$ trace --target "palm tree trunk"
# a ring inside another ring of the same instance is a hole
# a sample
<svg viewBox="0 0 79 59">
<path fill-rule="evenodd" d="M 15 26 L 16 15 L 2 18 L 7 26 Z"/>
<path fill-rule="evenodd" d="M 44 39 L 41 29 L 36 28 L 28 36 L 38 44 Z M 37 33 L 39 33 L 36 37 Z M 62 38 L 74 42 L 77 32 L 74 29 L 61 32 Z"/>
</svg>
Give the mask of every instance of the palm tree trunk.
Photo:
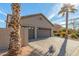
<svg viewBox="0 0 79 59">
<path fill-rule="evenodd" d="M 20 16 L 19 11 L 20 13 L 20 7 L 18 3 L 13 3 L 12 6 L 12 17 L 10 25 L 11 25 L 10 29 L 11 29 L 10 37 L 9 50 L 8 55 L 15 56 L 19 55 L 21 52 L 20 50 L 21 46 L 21 42 L 20 29 Z"/>
<path fill-rule="evenodd" d="M 66 13 L 66 37 L 64 38 L 68 39 L 68 10 Z"/>
</svg>

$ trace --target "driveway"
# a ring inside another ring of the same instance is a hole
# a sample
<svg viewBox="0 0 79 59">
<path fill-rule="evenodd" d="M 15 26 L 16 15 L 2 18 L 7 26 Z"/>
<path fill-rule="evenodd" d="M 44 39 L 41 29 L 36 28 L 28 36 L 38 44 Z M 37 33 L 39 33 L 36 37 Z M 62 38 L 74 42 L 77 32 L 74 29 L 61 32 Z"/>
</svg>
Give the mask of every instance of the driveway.
<svg viewBox="0 0 79 59">
<path fill-rule="evenodd" d="M 69 56 L 74 55 L 75 56 L 79 55 L 79 41 L 70 40 L 70 39 L 67 40 L 63 38 L 57 37 L 49 37 L 51 38 L 39 39 L 37 41 L 29 42 L 30 45 L 34 48 L 42 52 L 42 54 L 45 54 L 48 50 L 50 46 L 54 46 L 53 47 L 54 52 L 53 52 L 52 56 Z"/>
</svg>

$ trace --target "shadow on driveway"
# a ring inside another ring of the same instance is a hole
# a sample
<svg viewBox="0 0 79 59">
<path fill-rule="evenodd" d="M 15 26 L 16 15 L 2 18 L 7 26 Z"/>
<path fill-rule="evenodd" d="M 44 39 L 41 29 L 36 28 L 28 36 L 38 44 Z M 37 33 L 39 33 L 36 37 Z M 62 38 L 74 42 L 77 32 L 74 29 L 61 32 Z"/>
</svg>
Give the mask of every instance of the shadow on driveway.
<svg viewBox="0 0 79 59">
<path fill-rule="evenodd" d="M 66 47 L 68 38 L 65 38 L 65 39 L 60 49 L 60 51 L 58 55 L 59 56 L 65 56 L 66 51 Z"/>
<path fill-rule="evenodd" d="M 51 37 L 47 37 L 45 38 L 41 38 L 33 39 L 29 39 L 29 42 L 40 41 L 41 40 L 45 40 Z"/>
</svg>

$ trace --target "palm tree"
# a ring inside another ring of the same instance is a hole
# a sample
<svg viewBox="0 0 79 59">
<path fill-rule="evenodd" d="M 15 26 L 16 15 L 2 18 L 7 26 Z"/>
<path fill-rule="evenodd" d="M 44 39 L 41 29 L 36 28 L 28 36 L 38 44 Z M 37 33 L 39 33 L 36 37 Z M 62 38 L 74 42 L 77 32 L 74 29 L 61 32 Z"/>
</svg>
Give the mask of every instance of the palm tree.
<svg viewBox="0 0 79 59">
<path fill-rule="evenodd" d="M 8 47 L 9 50 L 8 55 L 15 56 L 19 55 L 21 52 L 20 50 L 21 46 L 21 42 L 20 29 L 20 5 L 17 3 L 12 3 L 11 7 L 12 5 L 12 18 L 9 24 L 10 30 L 11 30 L 10 34 L 10 38 L 9 49 Z"/>
<path fill-rule="evenodd" d="M 74 5 L 68 4 L 64 4 L 62 8 L 61 9 L 58 14 L 62 14 L 62 16 L 66 16 L 66 34 L 65 38 L 68 39 L 68 23 L 69 13 L 75 13 L 76 10 L 78 10 L 74 8 Z"/>
</svg>

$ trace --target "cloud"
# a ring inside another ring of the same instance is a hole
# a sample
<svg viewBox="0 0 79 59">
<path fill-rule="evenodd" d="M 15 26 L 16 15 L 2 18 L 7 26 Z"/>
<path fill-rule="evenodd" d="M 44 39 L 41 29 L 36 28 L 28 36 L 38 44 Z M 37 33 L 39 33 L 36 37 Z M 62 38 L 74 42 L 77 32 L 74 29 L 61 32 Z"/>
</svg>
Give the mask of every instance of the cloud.
<svg viewBox="0 0 79 59">
<path fill-rule="evenodd" d="M 1 14 L 5 16 L 7 16 L 7 15 L 4 11 L 3 13 L 0 9 L 0 14 Z M 1 19 L 0 20 L 1 23 L 5 23 L 5 21 Z"/>
<path fill-rule="evenodd" d="M 62 5 L 63 4 L 57 4 L 53 7 L 52 8 L 52 9 L 48 18 L 51 19 L 57 15 L 58 15 L 58 13 Z M 59 15 L 59 17 L 60 17 L 60 16 Z"/>
<path fill-rule="evenodd" d="M 58 13 L 59 12 L 51 14 L 48 18 L 51 19 L 57 15 Z"/>
<path fill-rule="evenodd" d="M 1 24 L 2 23 L 5 23 L 5 21 L 0 19 Z"/>
<path fill-rule="evenodd" d="M 0 14 L 1 14 L 5 16 L 7 16 L 7 15 L 4 11 L 3 13 L 0 9 Z"/>
</svg>

